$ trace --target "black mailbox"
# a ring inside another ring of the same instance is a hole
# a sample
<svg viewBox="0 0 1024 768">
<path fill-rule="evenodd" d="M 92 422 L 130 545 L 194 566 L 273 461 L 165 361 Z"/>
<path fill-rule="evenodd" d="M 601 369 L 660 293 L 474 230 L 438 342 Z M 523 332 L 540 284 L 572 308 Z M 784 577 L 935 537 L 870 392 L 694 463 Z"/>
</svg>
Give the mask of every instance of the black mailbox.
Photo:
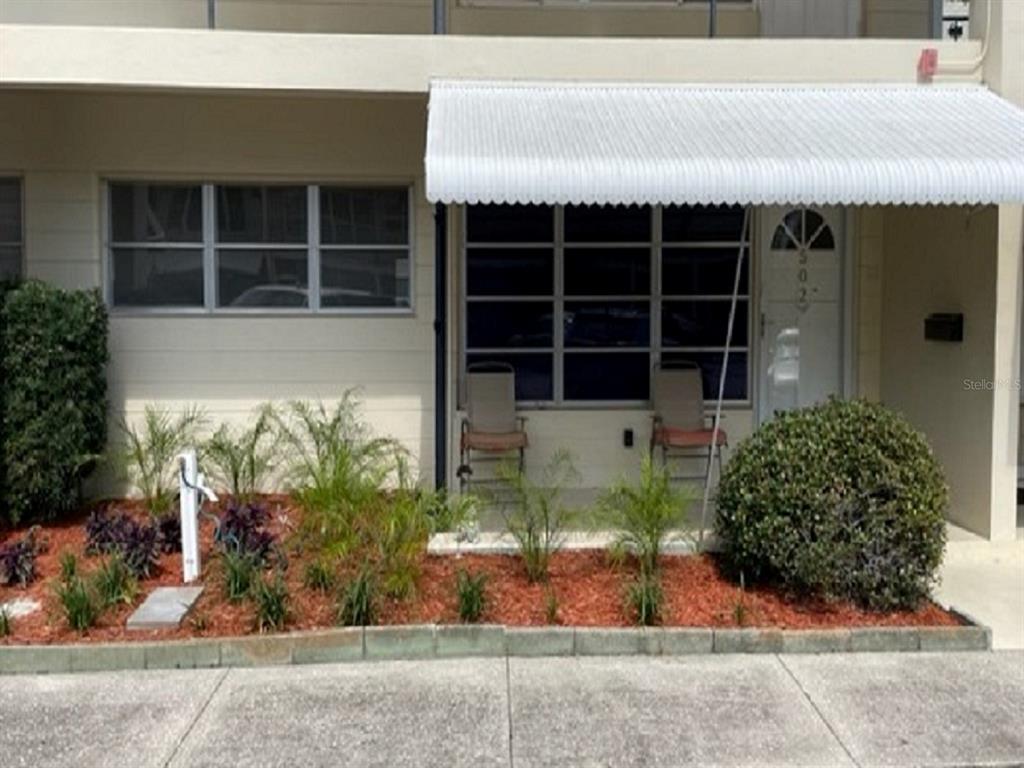
<svg viewBox="0 0 1024 768">
<path fill-rule="evenodd" d="M 930 340 L 952 342 L 963 342 L 963 313 L 934 313 L 925 318 L 925 339 Z"/>
</svg>

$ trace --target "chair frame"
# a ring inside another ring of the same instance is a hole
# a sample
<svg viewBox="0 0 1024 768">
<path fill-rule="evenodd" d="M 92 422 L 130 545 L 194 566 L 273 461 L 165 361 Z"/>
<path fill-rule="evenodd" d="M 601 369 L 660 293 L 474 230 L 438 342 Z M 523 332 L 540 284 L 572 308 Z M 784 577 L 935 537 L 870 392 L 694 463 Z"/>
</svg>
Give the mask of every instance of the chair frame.
<svg viewBox="0 0 1024 768">
<path fill-rule="evenodd" d="M 513 449 L 490 450 L 468 447 L 464 436 L 470 432 L 472 425 L 468 417 L 462 417 L 460 431 L 460 464 L 456 473 L 459 480 L 460 494 L 470 493 L 474 484 L 478 486 L 497 485 L 502 481 L 496 478 L 473 482 L 473 463 L 484 464 L 501 464 L 513 450 L 518 454 L 518 472 L 522 475 L 525 471 L 525 444 Z M 468 365 L 466 369 L 467 377 L 473 373 L 509 373 L 515 376 L 515 368 L 510 364 L 496 361 L 492 362 L 483 361 Z M 515 420 L 518 432 L 526 435 L 526 423 L 529 418 L 516 413 Z M 474 458 L 474 453 L 481 454 Z"/>
<path fill-rule="evenodd" d="M 652 425 L 649 452 L 653 461 L 656 448 L 660 448 L 662 466 L 668 468 L 670 459 L 700 459 L 705 461 L 705 471 L 702 475 L 670 474 L 670 479 L 674 481 L 685 481 L 700 480 L 705 487 L 710 481 L 713 463 L 717 461 L 719 478 L 721 478 L 723 468 L 722 451 L 723 447 L 728 447 L 728 437 L 724 431 L 720 431 L 721 438 L 716 445 L 711 444 L 682 447 L 670 446 L 663 442 L 658 443 L 656 437 L 660 428 L 671 426 L 665 424 L 661 415 L 656 410 L 652 417 Z M 654 366 L 655 375 L 662 370 L 696 370 L 701 376 L 701 367 L 695 362 L 683 361 L 666 366 L 658 362 Z M 701 414 L 706 428 L 708 428 L 708 414 Z M 703 392 L 702 385 L 702 399 L 706 402 Z M 651 403 L 656 408 L 658 404 Z"/>
</svg>

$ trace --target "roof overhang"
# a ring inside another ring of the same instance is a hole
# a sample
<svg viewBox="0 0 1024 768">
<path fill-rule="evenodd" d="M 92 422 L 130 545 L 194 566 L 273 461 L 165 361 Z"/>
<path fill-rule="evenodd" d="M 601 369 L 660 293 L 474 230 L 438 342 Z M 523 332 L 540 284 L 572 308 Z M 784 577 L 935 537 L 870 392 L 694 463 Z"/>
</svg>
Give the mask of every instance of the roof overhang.
<svg viewBox="0 0 1024 768">
<path fill-rule="evenodd" d="M 703 86 L 435 81 L 431 84 L 426 159 L 427 198 L 434 202 L 534 204 L 982 204 L 1024 202 L 1024 111 L 978 85 L 853 85 Z"/>
</svg>

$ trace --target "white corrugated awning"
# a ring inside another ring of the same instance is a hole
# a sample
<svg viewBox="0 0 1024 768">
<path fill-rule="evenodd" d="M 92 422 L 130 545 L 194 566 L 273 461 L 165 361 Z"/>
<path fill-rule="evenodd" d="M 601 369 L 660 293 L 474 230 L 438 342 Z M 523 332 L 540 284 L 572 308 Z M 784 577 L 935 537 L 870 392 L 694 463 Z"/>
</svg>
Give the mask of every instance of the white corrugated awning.
<svg viewBox="0 0 1024 768">
<path fill-rule="evenodd" d="M 968 204 L 1024 202 L 1024 112 L 981 86 L 684 86 L 436 81 L 431 85 L 426 160 L 427 198 L 436 203 L 640 204 Z"/>
</svg>

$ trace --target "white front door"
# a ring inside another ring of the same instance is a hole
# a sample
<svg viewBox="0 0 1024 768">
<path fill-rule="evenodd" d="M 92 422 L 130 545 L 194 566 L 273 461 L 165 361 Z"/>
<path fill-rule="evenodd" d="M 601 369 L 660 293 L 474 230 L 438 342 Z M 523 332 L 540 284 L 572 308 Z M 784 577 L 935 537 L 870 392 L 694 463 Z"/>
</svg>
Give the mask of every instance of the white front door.
<svg viewBox="0 0 1024 768">
<path fill-rule="evenodd" d="M 766 208 L 762 210 L 760 230 L 761 259 L 760 322 L 759 421 L 764 422 L 777 412 L 813 404 L 843 392 L 843 274 L 841 209 L 793 208 Z"/>
</svg>

